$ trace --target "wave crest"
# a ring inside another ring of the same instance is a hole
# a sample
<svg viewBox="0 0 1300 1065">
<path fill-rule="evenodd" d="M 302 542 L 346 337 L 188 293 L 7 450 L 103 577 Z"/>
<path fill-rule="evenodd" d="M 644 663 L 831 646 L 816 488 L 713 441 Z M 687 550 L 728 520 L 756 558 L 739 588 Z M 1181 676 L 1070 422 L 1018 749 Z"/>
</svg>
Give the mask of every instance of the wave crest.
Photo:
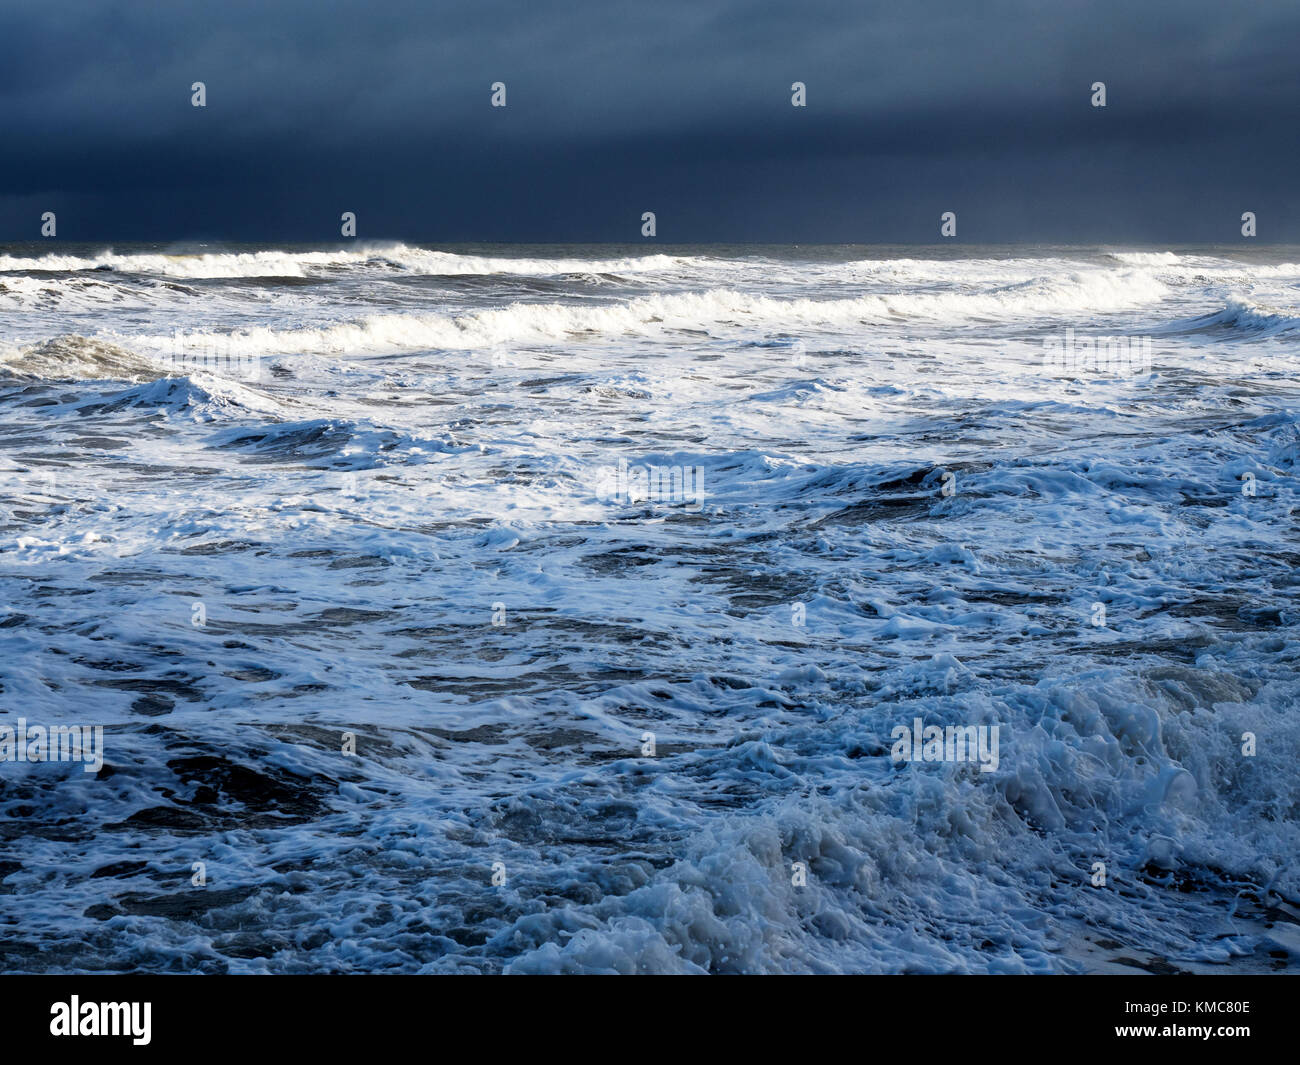
<svg viewBox="0 0 1300 1065">
<path fill-rule="evenodd" d="M 1010 319 L 1062 313 L 1099 312 L 1129 308 L 1157 300 L 1167 291 L 1163 284 L 1140 272 L 1094 272 L 1072 275 L 1061 281 L 1036 280 L 981 293 L 874 294 L 839 300 L 779 299 L 728 289 L 645 297 L 603 305 L 516 303 L 504 308 L 453 316 L 433 313 L 381 314 L 324 326 L 285 330 L 260 327 L 229 334 L 198 332 L 176 338 L 132 337 L 143 344 L 226 345 L 248 355 L 303 353 L 326 354 L 435 349 L 476 349 L 511 343 L 540 343 L 616 335 L 658 335 L 675 330 L 732 333 L 738 330 L 787 328 L 828 329 L 890 323 L 914 318 L 942 322 L 979 318 Z"/>
<path fill-rule="evenodd" d="M 692 258 L 657 254 L 604 260 L 576 259 L 512 258 L 455 254 L 401 244 L 321 251 L 279 251 L 182 253 L 114 253 L 111 249 L 90 257 L 52 254 L 33 258 L 0 255 L 0 272 L 73 273 L 101 271 L 193 278 L 304 277 L 348 268 L 367 267 L 390 271 L 446 276 L 486 274 L 559 275 L 585 273 L 637 273 L 668 270 L 698 261 Z"/>
</svg>

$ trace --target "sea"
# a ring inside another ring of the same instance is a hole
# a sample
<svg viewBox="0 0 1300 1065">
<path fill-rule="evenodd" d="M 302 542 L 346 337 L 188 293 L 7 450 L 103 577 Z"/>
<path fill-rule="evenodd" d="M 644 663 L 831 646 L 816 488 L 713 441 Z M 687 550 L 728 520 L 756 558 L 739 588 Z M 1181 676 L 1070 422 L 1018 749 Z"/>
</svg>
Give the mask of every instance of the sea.
<svg viewBox="0 0 1300 1065">
<path fill-rule="evenodd" d="M 1300 958 L 1300 600 L 1297 447 L 1300 418 L 1300 248 L 1283 246 L 811 245 L 80 245 L 54 241 L 0 247 L 0 971 L 56 973 L 967 973 L 1266 972 L 1295 969 Z"/>
</svg>

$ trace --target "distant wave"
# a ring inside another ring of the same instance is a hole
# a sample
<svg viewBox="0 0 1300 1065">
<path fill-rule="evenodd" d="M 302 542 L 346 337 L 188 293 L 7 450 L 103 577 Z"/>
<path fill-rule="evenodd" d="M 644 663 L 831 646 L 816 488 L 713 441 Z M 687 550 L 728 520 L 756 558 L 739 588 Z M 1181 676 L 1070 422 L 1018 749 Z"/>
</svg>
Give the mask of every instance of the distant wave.
<svg viewBox="0 0 1300 1065">
<path fill-rule="evenodd" d="M 1183 261 L 1178 255 L 1170 252 L 1109 252 L 1110 257 L 1123 264 L 1138 266 L 1153 266 L 1176 265 Z"/>
<path fill-rule="evenodd" d="M 1108 256 L 1121 265 L 1152 270 L 1156 276 L 1189 279 L 1227 278 L 1238 279 L 1300 277 L 1300 263 L 1260 264 L 1213 256 L 1199 255 L 1180 255 L 1169 252 L 1107 252 Z"/>
<path fill-rule="evenodd" d="M 248 252 L 116 252 L 110 249 L 88 256 L 53 253 L 39 256 L 0 255 L 0 296 L 56 291 L 60 281 L 38 275 L 113 273 L 175 279 L 334 278 L 358 270 L 382 275 L 473 276 L 667 275 L 671 276 L 761 279 L 779 270 L 817 281 L 1022 281 L 1084 267 L 1087 259 L 1067 256 L 988 258 L 869 258 L 844 261 L 790 261 L 751 256 L 740 258 L 652 253 L 609 258 L 500 256 L 456 253 L 401 244 L 364 244 L 315 252 L 271 249 Z M 1284 276 L 1300 274 L 1300 263 L 1259 265 L 1218 258 L 1163 252 L 1107 252 L 1107 256 L 1119 266 L 1175 273 Z"/>
<path fill-rule="evenodd" d="M 422 249 L 399 244 L 394 246 L 367 246 L 359 249 L 312 252 L 279 251 L 192 253 L 181 254 L 149 253 L 116 254 L 110 250 L 89 258 L 54 254 L 33 258 L 0 255 L 0 272 L 74 273 L 99 270 L 186 278 L 303 277 L 310 273 L 360 266 L 433 275 L 506 274 L 535 275 L 560 275 L 578 273 L 635 273 L 666 270 L 692 263 L 692 258 L 657 254 L 604 260 L 529 258 L 502 258 L 464 255 Z"/>
<path fill-rule="evenodd" d="M 502 309 L 452 316 L 433 313 L 377 314 L 327 326 L 282 330 L 259 327 L 236 333 L 191 332 L 178 338 L 142 336 L 122 340 L 149 345 L 184 344 L 199 346 L 226 345 L 246 355 L 294 353 L 359 353 L 398 350 L 483 348 L 500 344 L 556 341 L 590 336 L 659 335 L 673 330 L 728 331 L 738 328 L 843 328 L 921 318 L 940 322 L 987 318 L 997 320 L 1057 313 L 1092 313 L 1128 309 L 1157 300 L 1167 291 L 1161 283 L 1140 272 L 1096 271 L 1071 275 L 1061 281 L 1032 281 L 984 293 L 875 294 L 840 300 L 777 299 L 724 288 L 685 294 L 657 295 L 597 306 L 572 303 L 515 303 Z"/>
<path fill-rule="evenodd" d="M 159 279 L 126 284 L 108 279 L 105 275 L 43 276 L 10 275 L 0 275 L 0 310 L 59 310 L 119 309 L 130 307 L 159 307 L 180 302 L 196 295 L 192 289 L 176 281 Z"/>
</svg>

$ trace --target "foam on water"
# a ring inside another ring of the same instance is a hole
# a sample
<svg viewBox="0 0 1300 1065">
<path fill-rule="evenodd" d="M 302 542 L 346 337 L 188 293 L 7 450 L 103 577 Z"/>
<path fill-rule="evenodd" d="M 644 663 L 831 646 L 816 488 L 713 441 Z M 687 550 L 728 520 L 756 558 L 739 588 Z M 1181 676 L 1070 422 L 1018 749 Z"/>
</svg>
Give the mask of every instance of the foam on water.
<svg viewBox="0 0 1300 1065">
<path fill-rule="evenodd" d="M 1295 250 L 909 249 L 454 250 L 400 247 L 218 250 L 178 257 L 156 248 L 0 254 L 0 719 L 105 726 L 106 767 L 0 762 L 0 884 L 24 902 L 0 917 L 0 967 L 6 970 L 678 972 L 832 971 L 1055 972 L 1111 967 L 1263 970 L 1294 967 L 1299 887 L 1296 458 L 1300 431 Z M 914 723 L 999 727 L 998 764 L 893 761 L 891 730 Z M 1043 352 L 1069 328 L 1074 336 L 1150 336 L 1152 365 L 1137 372 L 1052 368 Z M 695 491 L 651 496 L 616 489 L 633 469 L 671 470 Z"/>
<path fill-rule="evenodd" d="M 432 348 L 477 348 L 510 343 L 531 343 L 621 335 L 662 336 L 684 331 L 745 336 L 757 329 L 831 330 L 916 318 L 941 322 L 977 318 L 1021 318 L 1036 315 L 1071 313 L 1093 314 L 1130 308 L 1159 300 L 1166 288 L 1146 275 L 1097 271 L 1050 282 L 1028 281 L 978 293 L 874 294 L 851 299 L 775 299 L 727 289 L 648 296 L 596 305 L 564 303 L 515 303 L 504 308 L 459 315 L 416 313 L 369 315 L 349 322 L 299 329 L 254 328 L 231 335 L 197 332 L 175 337 L 127 337 L 122 340 L 148 346 L 179 342 L 192 346 L 228 342 L 244 353 L 259 354 L 304 352 L 349 354 Z"/>
<path fill-rule="evenodd" d="M 363 245 L 361 250 L 283 252 L 278 250 L 228 253 L 190 252 L 178 254 L 101 252 L 90 256 L 48 254 L 37 257 L 0 256 L 0 272 L 75 273 L 108 270 L 124 273 L 187 278 L 252 278 L 303 277 L 343 269 L 395 269 L 434 275 L 489 274 L 557 275 L 572 273 L 636 273 L 691 265 L 693 260 L 660 255 L 632 256 L 604 259 L 518 258 L 456 254 L 398 244 L 394 245 Z"/>
</svg>

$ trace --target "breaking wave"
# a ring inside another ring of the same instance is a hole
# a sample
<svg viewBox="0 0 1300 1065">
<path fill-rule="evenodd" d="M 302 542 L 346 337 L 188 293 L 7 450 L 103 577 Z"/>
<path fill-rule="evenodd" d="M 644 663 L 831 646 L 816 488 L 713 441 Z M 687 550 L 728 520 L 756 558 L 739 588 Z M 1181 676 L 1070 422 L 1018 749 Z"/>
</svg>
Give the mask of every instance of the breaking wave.
<svg viewBox="0 0 1300 1065">
<path fill-rule="evenodd" d="M 366 246 L 358 250 L 161 253 L 114 253 L 111 249 L 89 257 L 52 254 L 33 258 L 0 255 L 0 272 L 72 273 L 102 271 L 186 278 L 302 277 L 344 268 L 367 267 L 433 275 L 501 274 L 558 275 L 581 273 L 638 273 L 674 269 L 704 260 L 656 254 L 609 259 L 519 258 L 465 255 L 399 245 L 391 246 Z"/>
<path fill-rule="evenodd" d="M 183 345 L 228 344 L 246 354 L 375 352 L 401 350 L 482 348 L 500 344 L 592 339 L 624 335 L 661 336 L 676 330 L 729 333 L 737 329 L 834 329 L 921 319 L 933 322 L 1027 318 L 1040 315 L 1098 313 L 1137 307 L 1156 300 L 1166 291 L 1161 283 L 1141 273 L 1078 273 L 1064 282 L 1034 281 L 978 293 L 871 295 L 839 300 L 778 299 L 731 289 L 645 297 L 600 306 L 572 303 L 516 303 L 505 308 L 455 316 L 431 313 L 370 315 L 351 322 L 289 330 L 260 327 L 233 334 L 198 332 L 179 337 Z M 167 344 L 178 338 L 143 336 L 132 339 L 145 344 Z"/>
</svg>

